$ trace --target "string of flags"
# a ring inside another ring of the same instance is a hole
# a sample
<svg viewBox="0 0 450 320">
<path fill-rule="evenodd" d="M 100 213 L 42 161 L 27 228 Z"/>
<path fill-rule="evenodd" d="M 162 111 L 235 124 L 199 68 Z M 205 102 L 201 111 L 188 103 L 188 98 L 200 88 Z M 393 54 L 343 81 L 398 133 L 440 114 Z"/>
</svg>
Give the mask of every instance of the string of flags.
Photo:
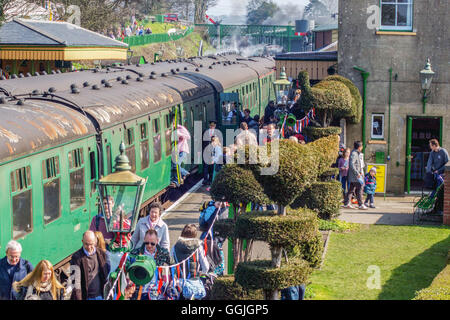
<svg viewBox="0 0 450 320">
<path fill-rule="evenodd" d="M 296 134 L 297 133 L 302 133 L 303 129 L 307 127 L 312 119 L 315 119 L 316 114 L 315 112 L 315 108 L 312 108 L 307 114 L 304 118 L 301 119 L 296 121 L 296 123 L 293 128 Z M 285 126 L 287 117 L 285 117 L 281 130 L 283 137 L 285 136 Z"/>
</svg>

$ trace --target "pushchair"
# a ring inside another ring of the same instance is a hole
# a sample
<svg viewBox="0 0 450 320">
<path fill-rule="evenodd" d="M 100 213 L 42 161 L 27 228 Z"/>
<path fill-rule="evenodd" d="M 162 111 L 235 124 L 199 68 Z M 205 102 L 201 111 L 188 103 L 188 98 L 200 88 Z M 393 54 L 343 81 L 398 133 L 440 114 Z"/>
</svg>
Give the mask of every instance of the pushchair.
<svg viewBox="0 0 450 320">
<path fill-rule="evenodd" d="M 435 182 L 429 183 L 430 179 L 426 179 L 422 187 L 422 194 L 419 200 L 413 206 L 414 210 L 413 215 L 413 224 L 419 224 L 424 221 L 436 221 L 441 219 L 443 215 L 435 213 L 435 209 L 439 194 L 440 190 L 444 187 L 444 183 L 442 183 L 436 188 L 434 187 L 436 182 L 433 180 Z M 429 191 L 426 189 L 432 189 Z"/>
</svg>

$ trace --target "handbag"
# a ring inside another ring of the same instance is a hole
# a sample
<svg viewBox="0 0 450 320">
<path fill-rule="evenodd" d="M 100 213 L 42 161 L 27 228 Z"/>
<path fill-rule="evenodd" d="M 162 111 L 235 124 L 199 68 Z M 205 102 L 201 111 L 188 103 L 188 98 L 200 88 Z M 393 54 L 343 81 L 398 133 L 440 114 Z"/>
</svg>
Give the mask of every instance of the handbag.
<svg viewBox="0 0 450 320">
<path fill-rule="evenodd" d="M 204 286 L 201 280 L 199 279 L 186 279 L 183 284 L 182 293 L 184 298 L 186 299 L 193 300 L 191 299 L 199 300 L 205 297 L 206 295 L 206 291 Z"/>
</svg>

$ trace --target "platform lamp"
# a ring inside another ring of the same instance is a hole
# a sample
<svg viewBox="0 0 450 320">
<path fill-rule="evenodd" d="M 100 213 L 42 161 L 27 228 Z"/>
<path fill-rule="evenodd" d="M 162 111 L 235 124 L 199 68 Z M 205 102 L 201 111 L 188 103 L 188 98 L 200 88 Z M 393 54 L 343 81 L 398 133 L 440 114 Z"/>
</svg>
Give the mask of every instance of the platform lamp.
<svg viewBox="0 0 450 320">
<path fill-rule="evenodd" d="M 291 86 L 291 83 L 287 78 L 284 65 L 280 73 L 279 79 L 273 82 L 273 85 L 277 101 L 277 103 L 281 103 L 282 101 L 283 95 L 288 95 L 289 90 Z"/>
<path fill-rule="evenodd" d="M 139 215 L 140 206 L 142 202 L 143 194 L 147 180 L 147 178 L 143 178 L 131 172 L 131 168 L 128 157 L 124 154 L 125 150 L 125 146 L 123 142 L 119 146 L 120 153 L 115 160 L 114 172 L 95 182 L 98 189 L 100 198 L 100 205 L 105 221 L 107 231 L 122 234 L 128 234 L 134 231 Z M 122 249 L 122 242 L 120 238 L 120 246 Z"/>
<path fill-rule="evenodd" d="M 423 112 L 425 115 L 426 109 L 426 103 L 429 97 L 432 80 L 435 73 L 433 72 L 431 68 L 430 59 L 428 58 L 425 66 L 423 70 L 420 71 L 420 79 L 423 92 L 422 102 L 423 104 Z"/>
</svg>

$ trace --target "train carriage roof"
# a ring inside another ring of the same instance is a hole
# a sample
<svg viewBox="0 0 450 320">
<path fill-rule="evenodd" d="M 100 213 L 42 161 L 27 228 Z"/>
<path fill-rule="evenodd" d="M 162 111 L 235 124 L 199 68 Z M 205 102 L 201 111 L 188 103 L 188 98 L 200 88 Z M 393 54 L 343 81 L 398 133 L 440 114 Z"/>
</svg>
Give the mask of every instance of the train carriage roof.
<svg viewBox="0 0 450 320">
<path fill-rule="evenodd" d="M 0 164 L 7 161 L 35 152 L 94 134 L 96 131 L 90 120 L 82 114 L 76 111 L 54 102 L 44 101 L 25 101 L 24 103 L 16 101 L 12 102 L 5 102 L 0 104 Z"/>
</svg>

